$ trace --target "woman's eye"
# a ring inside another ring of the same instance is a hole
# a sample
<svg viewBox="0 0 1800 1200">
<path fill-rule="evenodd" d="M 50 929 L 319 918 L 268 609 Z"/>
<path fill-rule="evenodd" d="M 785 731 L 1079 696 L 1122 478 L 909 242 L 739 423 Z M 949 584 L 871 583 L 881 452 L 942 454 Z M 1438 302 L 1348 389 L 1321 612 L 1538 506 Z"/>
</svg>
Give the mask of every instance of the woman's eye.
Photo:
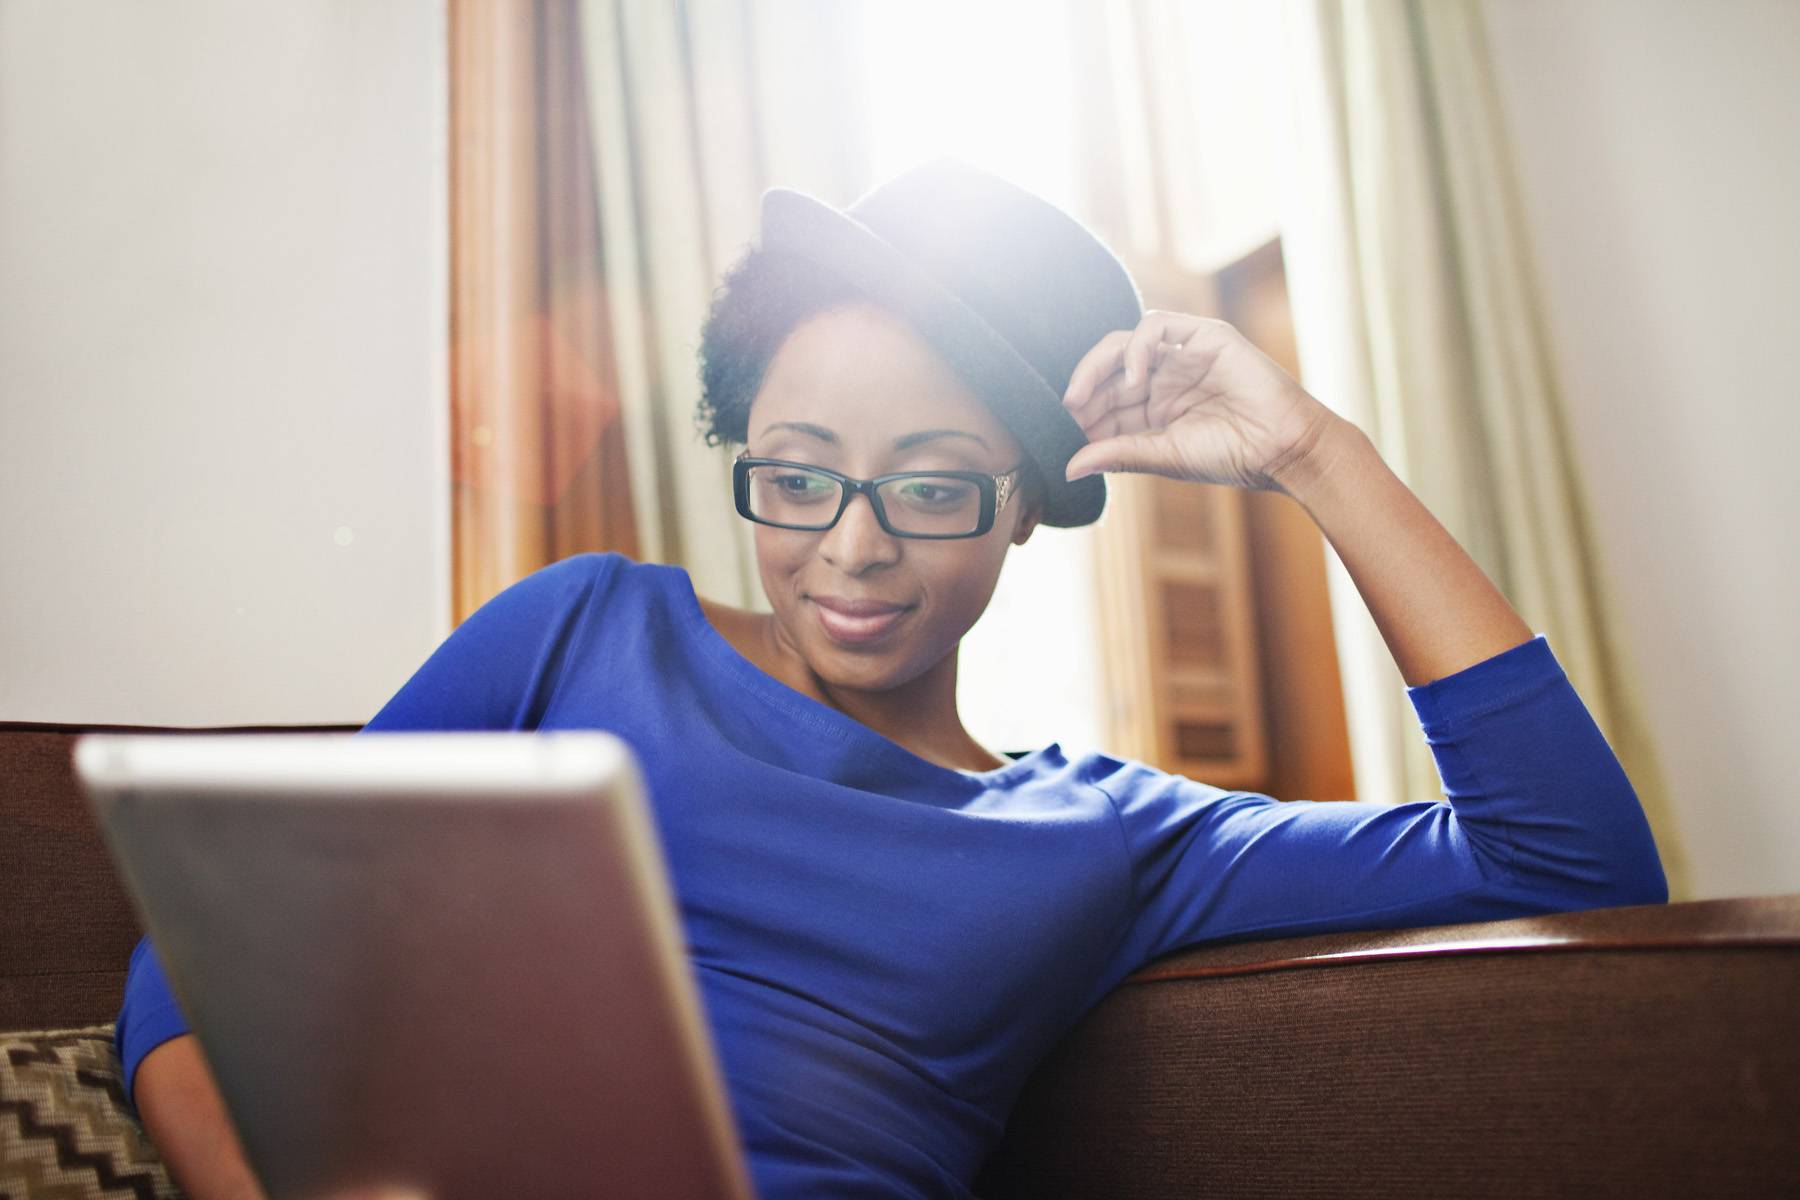
<svg viewBox="0 0 1800 1200">
<path fill-rule="evenodd" d="M 820 477 L 801 473 L 777 475 L 774 480 L 776 487 L 791 498 L 803 498 L 823 494 L 827 488 L 827 482 Z"/>
<path fill-rule="evenodd" d="M 964 500 L 971 489 L 968 484 L 952 480 L 913 480 L 904 485 L 902 494 L 908 501 L 923 505 L 940 506 L 954 505 Z"/>
</svg>

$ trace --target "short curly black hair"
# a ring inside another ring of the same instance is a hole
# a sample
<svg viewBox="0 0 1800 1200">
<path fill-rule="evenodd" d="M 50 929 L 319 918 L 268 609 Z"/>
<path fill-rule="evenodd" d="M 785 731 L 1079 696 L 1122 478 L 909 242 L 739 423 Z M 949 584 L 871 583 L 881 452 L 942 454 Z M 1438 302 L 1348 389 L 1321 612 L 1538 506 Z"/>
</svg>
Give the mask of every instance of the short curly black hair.
<svg viewBox="0 0 1800 1200">
<path fill-rule="evenodd" d="M 702 331 L 699 352 L 702 390 L 695 413 L 709 446 L 747 442 L 749 410 L 773 356 L 791 332 L 810 317 L 848 303 L 870 300 L 864 293 L 791 252 L 753 245 L 729 268 L 714 294 Z"/>
</svg>

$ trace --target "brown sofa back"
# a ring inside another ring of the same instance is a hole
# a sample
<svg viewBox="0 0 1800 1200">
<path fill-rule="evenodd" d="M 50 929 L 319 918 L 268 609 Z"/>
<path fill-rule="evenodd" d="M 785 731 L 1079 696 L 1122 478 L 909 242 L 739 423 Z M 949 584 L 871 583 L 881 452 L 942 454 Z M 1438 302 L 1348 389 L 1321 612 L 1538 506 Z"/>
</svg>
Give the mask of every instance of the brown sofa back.
<svg viewBox="0 0 1800 1200">
<path fill-rule="evenodd" d="M 1800 1196 L 1800 895 L 1596 910 L 1490 923 L 1204 947 L 1171 956 L 1141 971 L 1098 1006 L 1034 1074 L 977 1189 L 983 1197 L 1498 1197 L 1588 1195 L 1647 1197 Z"/>
<path fill-rule="evenodd" d="M 178 735 L 185 732 L 276 732 L 264 726 L 184 731 L 159 728 L 0 723 L 0 1030 L 70 1027 L 112 1022 L 118 1013 L 127 961 L 142 930 L 80 792 L 71 758 L 75 737 L 84 732 L 141 732 Z M 354 730 L 356 726 L 309 727 L 317 731 Z"/>
</svg>

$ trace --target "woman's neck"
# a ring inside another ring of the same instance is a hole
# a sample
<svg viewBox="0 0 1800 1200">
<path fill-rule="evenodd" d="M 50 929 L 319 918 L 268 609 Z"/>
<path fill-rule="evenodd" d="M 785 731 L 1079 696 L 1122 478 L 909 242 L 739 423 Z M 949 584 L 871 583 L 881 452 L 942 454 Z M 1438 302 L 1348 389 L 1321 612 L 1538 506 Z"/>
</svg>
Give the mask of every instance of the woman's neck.
<svg viewBox="0 0 1800 1200">
<path fill-rule="evenodd" d="M 898 688 L 876 692 L 834 687 L 814 674 L 799 654 L 783 642 L 772 614 L 748 612 L 702 600 L 702 608 L 714 628 L 749 661 L 792 688 L 842 712 L 923 759 L 951 769 L 988 770 L 1006 762 L 981 746 L 962 725 L 956 699 L 957 653 L 955 649 L 921 676 Z"/>
<path fill-rule="evenodd" d="M 961 721 L 956 699 L 957 651 L 953 648 L 948 655 L 920 677 L 898 688 L 872 692 L 833 687 L 808 671 L 814 695 L 823 701 L 923 759 L 948 768 L 966 770 L 989 770 L 1005 762 L 980 745 L 968 732 Z"/>
</svg>

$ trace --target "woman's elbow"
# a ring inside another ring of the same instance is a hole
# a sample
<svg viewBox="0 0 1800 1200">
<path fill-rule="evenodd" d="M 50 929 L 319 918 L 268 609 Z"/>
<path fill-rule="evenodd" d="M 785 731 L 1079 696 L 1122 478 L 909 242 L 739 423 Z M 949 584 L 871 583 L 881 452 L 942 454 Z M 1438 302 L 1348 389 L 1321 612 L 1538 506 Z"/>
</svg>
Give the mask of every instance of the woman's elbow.
<svg viewBox="0 0 1800 1200">
<path fill-rule="evenodd" d="M 1619 899 L 1614 901 L 1613 906 L 1664 904 L 1669 901 L 1669 888 L 1659 854 L 1652 843 L 1647 854 L 1629 868 L 1620 872 L 1618 888 Z"/>
</svg>

